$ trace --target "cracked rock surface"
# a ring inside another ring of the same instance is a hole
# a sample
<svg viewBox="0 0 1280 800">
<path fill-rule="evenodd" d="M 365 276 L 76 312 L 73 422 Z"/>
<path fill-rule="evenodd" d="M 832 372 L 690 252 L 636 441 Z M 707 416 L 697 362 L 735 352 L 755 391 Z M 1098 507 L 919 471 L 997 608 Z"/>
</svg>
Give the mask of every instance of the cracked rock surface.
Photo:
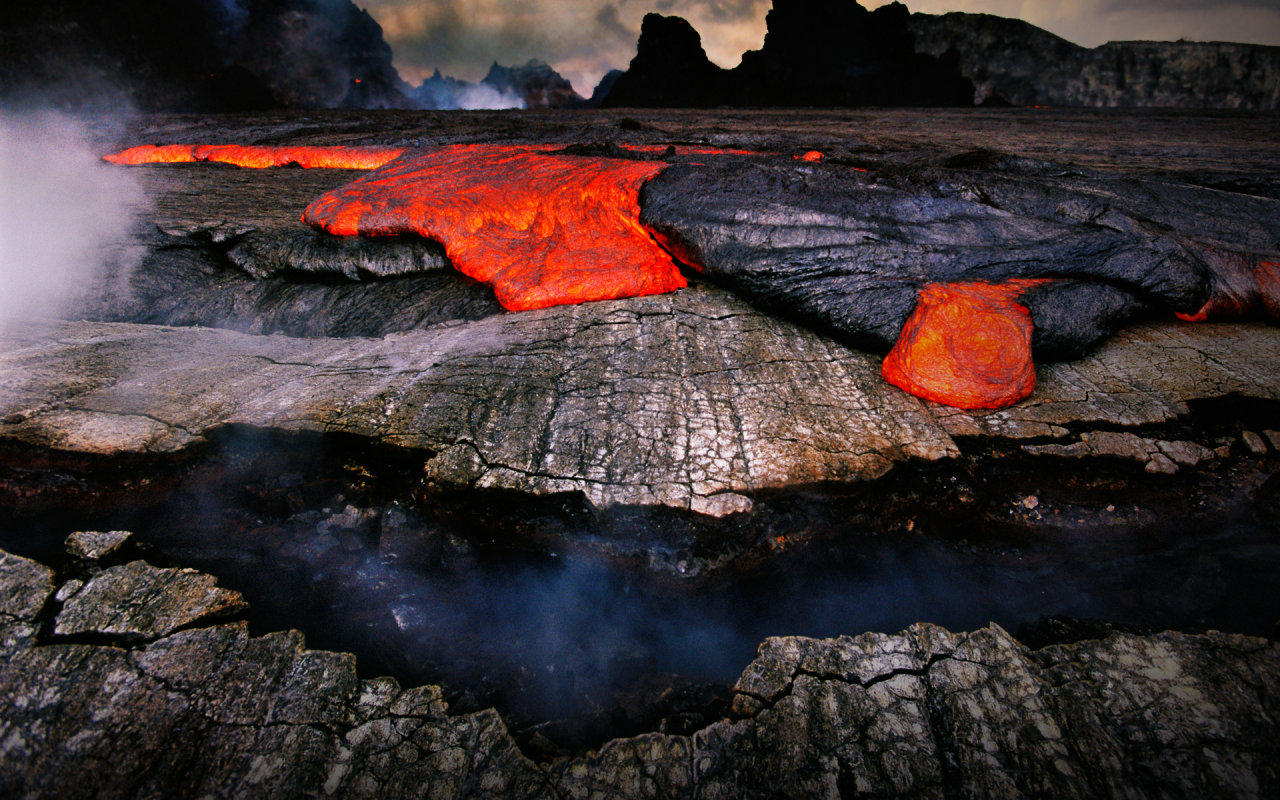
<svg viewBox="0 0 1280 800">
<path fill-rule="evenodd" d="M 941 458 L 955 449 L 920 403 L 878 380 L 878 362 L 817 334 L 761 314 L 722 290 L 703 287 L 676 294 L 509 314 L 374 339 L 298 339 L 241 335 L 229 331 L 95 323 L 52 323 L 11 332 L 4 342 L 4 439 L 80 453 L 167 452 L 184 448 L 223 424 L 354 433 L 422 452 L 426 478 L 444 485 L 516 489 L 537 494 L 578 490 L 595 504 L 665 505 L 711 512 L 750 505 L 739 493 L 788 484 L 876 477 L 906 457 Z"/>
<path fill-rule="evenodd" d="M 106 797 L 291 796 L 350 797 L 834 797 L 868 794 L 884 797 L 1009 796 L 1136 797 L 1182 796 L 1265 797 L 1279 792 L 1280 645 L 1260 639 L 1224 634 L 1122 634 L 1030 651 L 996 626 L 959 634 L 921 623 L 895 635 L 871 633 L 827 639 L 769 638 L 736 683 L 732 716 L 687 736 L 648 734 L 609 742 L 594 751 L 539 764 L 519 752 L 502 719 L 492 710 L 452 716 L 437 686 L 403 688 L 390 678 L 359 679 L 350 655 L 309 650 L 297 631 L 250 636 L 244 622 L 189 628 L 146 642 L 105 632 L 100 643 L 64 642 L 45 611 L 58 580 L 53 569 L 0 551 L 0 789 L 8 796 Z M 155 570 L 155 591 L 140 604 L 165 604 L 164 594 L 183 595 L 185 571 Z"/>
<path fill-rule="evenodd" d="M 1073 448 L 1070 426 L 1091 422 L 1133 426 L 1165 422 L 1187 413 L 1189 400 L 1233 394 L 1280 400 L 1280 329 L 1259 324 L 1193 325 L 1173 322 L 1130 328 L 1082 360 L 1041 367 L 1039 390 L 1030 400 L 1003 411 L 967 413 L 922 402 L 880 381 L 878 360 L 806 329 L 762 314 L 723 290 L 703 285 L 670 295 L 587 304 L 445 324 L 377 339 L 307 339 L 246 335 L 223 330 L 79 322 L 29 324 L 0 333 L 0 440 L 78 454 L 157 454 L 183 450 L 223 425 L 351 433 L 420 452 L 424 478 L 441 486 L 513 489 L 534 494 L 579 491 L 595 505 L 661 505 L 715 514 L 746 510 L 757 490 L 817 482 L 875 479 L 906 458 L 935 460 L 959 456 L 953 436 L 1047 437 Z"/>
</svg>

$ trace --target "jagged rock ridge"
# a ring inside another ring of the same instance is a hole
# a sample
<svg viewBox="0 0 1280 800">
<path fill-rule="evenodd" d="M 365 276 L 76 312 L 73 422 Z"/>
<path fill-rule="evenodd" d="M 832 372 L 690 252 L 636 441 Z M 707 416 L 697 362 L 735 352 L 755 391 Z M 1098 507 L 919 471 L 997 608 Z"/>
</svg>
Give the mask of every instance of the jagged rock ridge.
<svg viewBox="0 0 1280 800">
<path fill-rule="evenodd" d="M 869 11 L 852 0 L 778 0 L 766 18 L 768 30 L 762 49 L 745 53 L 739 66 L 727 71 L 708 61 L 698 33 L 682 18 L 649 14 L 644 19 L 635 59 L 606 96 L 603 106 L 839 106 L 890 105 L 948 106 L 971 104 L 970 86 L 951 60 L 915 53 L 907 26 L 909 11 L 898 2 Z"/>
<path fill-rule="evenodd" d="M 477 84 L 444 75 L 438 69 L 420 85 L 410 91 L 411 97 L 424 108 L 434 109 L 565 108 L 579 108 L 594 105 L 577 93 L 569 82 L 544 61 L 532 59 L 520 66 L 503 66 L 494 61 L 485 77 Z"/>
<path fill-rule="evenodd" d="M 587 101 L 573 89 L 572 84 L 546 63 L 537 59 L 532 59 L 522 65 L 509 67 L 494 63 L 482 82 L 501 92 L 513 92 L 522 99 L 526 108 L 568 108 L 583 107 Z"/>
<path fill-rule="evenodd" d="M 935 55 L 958 53 L 961 72 L 976 85 L 975 101 L 1021 105 L 1125 107 L 1218 108 L 1269 110 L 1280 108 L 1280 47 L 1220 42 L 1109 42 L 1093 49 L 1081 47 L 1024 21 L 990 15 L 955 12 L 941 15 L 913 13 L 909 25 L 919 52 Z"/>
</svg>

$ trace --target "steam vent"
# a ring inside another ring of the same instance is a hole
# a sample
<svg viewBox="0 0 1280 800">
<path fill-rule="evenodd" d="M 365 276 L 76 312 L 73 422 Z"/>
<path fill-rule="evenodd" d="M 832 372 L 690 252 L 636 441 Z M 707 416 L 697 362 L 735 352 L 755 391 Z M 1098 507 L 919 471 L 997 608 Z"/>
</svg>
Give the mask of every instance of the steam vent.
<svg viewBox="0 0 1280 800">
<path fill-rule="evenodd" d="M 1280 147 L 1266 113 L 972 109 L 825 109 L 491 112 L 328 111 L 142 116 L 122 126 L 78 128 L 76 146 L 13 138 L 67 198 L 89 197 L 83 175 L 109 187 L 88 213 L 71 205 L 21 228 L 28 274 L 46 274 L 42 253 L 80 238 L 81 219 L 120 218 L 119 228 L 89 239 L 58 303 L 5 307 L 0 353 L 0 795 L 19 797 L 1280 797 L 1280 256 Z"/>
</svg>

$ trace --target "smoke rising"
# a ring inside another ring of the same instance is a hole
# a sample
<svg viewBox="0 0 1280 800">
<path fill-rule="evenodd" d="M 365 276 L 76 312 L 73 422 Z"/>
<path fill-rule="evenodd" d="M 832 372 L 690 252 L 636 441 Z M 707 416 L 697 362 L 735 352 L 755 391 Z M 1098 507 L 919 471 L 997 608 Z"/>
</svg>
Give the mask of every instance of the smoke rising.
<svg viewBox="0 0 1280 800">
<path fill-rule="evenodd" d="M 107 271 L 120 272 L 132 254 L 127 242 L 130 228 L 146 197 L 136 175 L 101 162 L 85 125 L 73 118 L 49 112 L 20 115 L 0 113 L 0 323 L 24 317 L 56 315 L 66 310 L 68 304 L 96 284 Z"/>
</svg>

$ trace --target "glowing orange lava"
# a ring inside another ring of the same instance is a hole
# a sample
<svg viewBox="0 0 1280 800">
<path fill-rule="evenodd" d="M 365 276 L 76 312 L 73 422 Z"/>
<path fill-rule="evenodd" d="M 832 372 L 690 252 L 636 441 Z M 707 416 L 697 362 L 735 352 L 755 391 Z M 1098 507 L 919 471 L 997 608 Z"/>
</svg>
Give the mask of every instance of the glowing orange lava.
<svg viewBox="0 0 1280 800">
<path fill-rule="evenodd" d="M 308 205 L 303 220 L 336 235 L 385 235 L 416 234 L 442 242 L 453 265 L 465 274 L 492 285 L 500 304 L 511 310 L 525 310 L 557 305 L 670 292 L 687 284 L 670 255 L 657 245 L 639 221 L 639 189 L 667 166 L 660 162 L 549 154 L 539 147 L 484 145 L 454 145 L 412 155 L 328 193 Z"/>
<path fill-rule="evenodd" d="M 824 154 L 820 151 L 812 150 L 800 155 L 794 156 L 794 159 L 809 162 L 816 162 L 820 161 L 824 158 Z"/>
<path fill-rule="evenodd" d="M 251 168 L 263 168 L 293 165 L 312 168 L 377 169 L 405 153 L 405 148 L 376 146 L 343 146 L 327 147 L 293 146 L 277 147 L 267 146 L 213 145 L 144 145 L 103 157 L 110 163 L 128 165 L 171 163 L 216 162 Z"/>
<path fill-rule="evenodd" d="M 1280 320 L 1280 262 L 1266 261 L 1253 261 L 1249 256 L 1221 251 L 1208 251 L 1213 257 L 1213 285 L 1210 298 L 1196 314 L 1177 314 L 1178 318 L 1188 322 L 1240 318 L 1257 312 L 1274 320 Z"/>
<path fill-rule="evenodd" d="M 920 292 L 917 305 L 883 364 L 882 373 L 887 381 L 917 396 L 951 406 L 968 409 L 1004 407 L 1027 397 L 1035 387 L 1035 371 L 1031 356 L 1032 323 L 1029 311 L 1016 301 L 1023 292 L 1046 281 L 1039 279 L 1017 279 L 998 284 L 975 282 L 926 285 Z"/>
</svg>

